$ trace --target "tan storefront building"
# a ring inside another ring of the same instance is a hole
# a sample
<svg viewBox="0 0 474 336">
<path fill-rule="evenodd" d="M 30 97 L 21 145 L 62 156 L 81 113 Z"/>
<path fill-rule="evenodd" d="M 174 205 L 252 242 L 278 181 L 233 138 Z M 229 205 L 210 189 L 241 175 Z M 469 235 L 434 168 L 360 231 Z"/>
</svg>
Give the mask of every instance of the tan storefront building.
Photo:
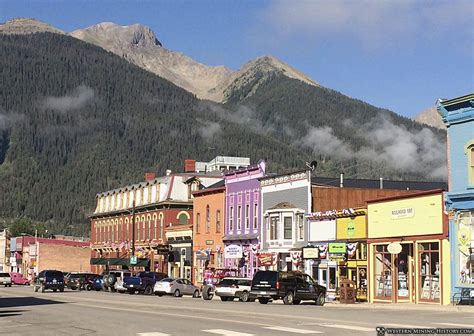
<svg viewBox="0 0 474 336">
<path fill-rule="evenodd" d="M 368 202 L 368 223 L 367 228 L 369 248 L 369 302 L 395 302 L 449 304 L 450 300 L 450 245 L 448 239 L 448 219 L 443 206 L 444 198 L 441 190 L 434 190 L 411 195 L 380 199 Z"/>
</svg>

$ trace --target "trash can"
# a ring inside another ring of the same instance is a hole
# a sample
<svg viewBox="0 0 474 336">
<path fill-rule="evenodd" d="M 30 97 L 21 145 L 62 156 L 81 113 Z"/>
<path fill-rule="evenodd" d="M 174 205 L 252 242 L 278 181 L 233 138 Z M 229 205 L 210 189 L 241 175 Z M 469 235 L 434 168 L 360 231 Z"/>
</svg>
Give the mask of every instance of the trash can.
<svg viewBox="0 0 474 336">
<path fill-rule="evenodd" d="M 340 303 L 345 304 L 354 304 L 356 300 L 356 285 L 354 281 L 347 279 L 343 279 L 341 280 L 340 281 Z"/>
</svg>

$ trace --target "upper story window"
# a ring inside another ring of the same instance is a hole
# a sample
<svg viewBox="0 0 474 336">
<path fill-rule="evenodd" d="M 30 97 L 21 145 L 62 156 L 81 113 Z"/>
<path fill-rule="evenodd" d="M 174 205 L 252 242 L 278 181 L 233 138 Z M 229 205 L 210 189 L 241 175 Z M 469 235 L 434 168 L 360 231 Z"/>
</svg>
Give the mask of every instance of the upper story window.
<svg viewBox="0 0 474 336">
<path fill-rule="evenodd" d="M 269 219 L 268 224 L 269 228 L 269 240 L 278 240 L 278 235 L 279 217 L 277 216 L 271 216 Z"/>
<path fill-rule="evenodd" d="M 188 224 L 188 217 L 186 213 L 181 213 L 178 218 L 179 222 L 179 224 L 185 225 Z"/>
<path fill-rule="evenodd" d="M 196 216 L 196 234 L 200 234 L 200 213 L 197 213 Z"/>
<path fill-rule="evenodd" d="M 208 204 L 206 207 L 206 222 L 205 226 L 206 230 L 206 233 L 210 233 L 210 220 L 211 222 L 210 215 L 210 208 Z"/>
<path fill-rule="evenodd" d="M 258 204 L 256 203 L 254 204 L 253 215 L 253 228 L 256 229 L 257 229 L 258 221 Z"/>
<path fill-rule="evenodd" d="M 469 185 L 473 186 L 474 184 L 474 144 L 472 144 L 467 148 L 468 162 L 468 177 Z"/>
<path fill-rule="evenodd" d="M 232 231 L 233 231 L 234 225 L 233 218 L 234 220 L 234 208 L 232 205 L 229 209 L 229 230 Z"/>
<path fill-rule="evenodd" d="M 302 214 L 298 214 L 296 215 L 297 223 L 297 229 L 298 235 L 297 233 L 298 239 L 299 240 L 304 240 L 304 215 Z"/>
<path fill-rule="evenodd" d="M 238 205 L 237 210 L 237 230 L 241 230 L 242 224 L 241 219 L 242 221 L 241 215 L 242 209 L 241 205 Z"/>
<path fill-rule="evenodd" d="M 220 210 L 217 210 L 216 213 L 216 233 L 220 233 L 221 231 L 221 214 Z"/>
<path fill-rule="evenodd" d="M 246 204 L 245 209 L 245 229 L 247 229 L 247 231 L 250 227 L 250 205 L 248 204 Z"/>
<path fill-rule="evenodd" d="M 292 230 L 293 222 L 292 217 L 284 217 L 284 239 L 288 240 L 291 239 L 292 239 Z"/>
</svg>

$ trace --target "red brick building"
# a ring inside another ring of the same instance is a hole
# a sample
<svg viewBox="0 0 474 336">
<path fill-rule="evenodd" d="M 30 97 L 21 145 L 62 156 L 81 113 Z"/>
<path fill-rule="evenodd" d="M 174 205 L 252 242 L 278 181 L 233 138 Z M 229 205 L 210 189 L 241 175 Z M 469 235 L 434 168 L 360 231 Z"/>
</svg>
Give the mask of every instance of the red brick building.
<svg viewBox="0 0 474 336">
<path fill-rule="evenodd" d="M 168 170 L 166 176 L 156 178 L 155 174 L 147 173 L 143 182 L 100 193 L 96 195 L 97 205 L 96 210 L 91 216 L 91 231 L 92 255 L 91 262 L 93 271 L 100 272 L 107 267 L 114 268 L 121 268 L 125 266 L 130 266 L 129 259 L 134 253 L 138 258 L 137 266 L 148 267 L 152 270 L 167 272 L 168 268 L 168 261 L 176 262 L 177 253 L 173 249 L 173 245 L 168 243 L 166 236 L 168 229 L 175 231 L 177 226 L 188 226 L 192 224 L 193 209 L 192 192 L 213 184 L 221 178 L 220 173 L 215 171 L 214 175 L 194 172 L 193 166 L 188 164 L 187 168 L 189 172 L 173 174 Z M 188 264 L 192 262 L 191 252 L 188 260 L 183 260 Z M 179 267 L 185 266 L 181 261 Z M 191 242 L 189 248 L 191 250 Z"/>
</svg>

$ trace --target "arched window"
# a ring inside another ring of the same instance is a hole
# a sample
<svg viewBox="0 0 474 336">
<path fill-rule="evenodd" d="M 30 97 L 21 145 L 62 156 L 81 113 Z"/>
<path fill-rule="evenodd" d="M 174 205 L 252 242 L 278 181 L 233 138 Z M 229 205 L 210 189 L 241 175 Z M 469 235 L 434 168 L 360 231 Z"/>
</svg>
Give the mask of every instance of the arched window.
<svg viewBox="0 0 474 336">
<path fill-rule="evenodd" d="M 145 216 L 143 215 L 142 214 L 141 221 L 141 228 L 142 232 L 141 235 L 141 240 L 145 240 L 145 236 L 146 232 L 145 228 L 146 226 Z"/>
<path fill-rule="evenodd" d="M 123 241 L 124 239 L 124 233 L 123 218 L 120 218 L 119 221 L 119 235 L 118 239 L 119 241 Z"/>
<path fill-rule="evenodd" d="M 156 213 L 154 214 L 153 215 L 153 224 L 154 228 L 153 233 L 153 239 L 157 239 L 157 217 Z"/>
<path fill-rule="evenodd" d="M 206 222 L 205 227 L 206 233 L 210 233 L 210 207 L 208 204 L 206 207 L 206 220 L 205 218 Z"/>
<path fill-rule="evenodd" d="M 188 224 L 189 220 L 189 215 L 188 213 L 183 211 L 178 214 L 178 220 L 180 225 L 184 225 Z"/>
<path fill-rule="evenodd" d="M 151 215 L 149 215 L 147 216 L 148 234 L 146 238 L 151 240 L 153 238 L 152 234 L 152 230 Z"/>
<path fill-rule="evenodd" d="M 118 219 L 115 219 L 114 235 L 113 240 L 115 242 L 117 242 L 119 239 L 119 223 Z"/>
<path fill-rule="evenodd" d="M 161 213 L 159 214 L 160 228 L 160 238 L 163 239 L 164 233 L 164 217 L 163 213 Z"/>
<path fill-rule="evenodd" d="M 140 240 L 140 218 L 141 217 L 137 216 L 135 218 L 135 241 Z M 133 230 L 133 226 L 132 224 L 132 228 Z"/>
<path fill-rule="evenodd" d="M 129 237 L 129 219 L 127 216 L 125 219 L 126 232 L 125 230 L 126 234 L 125 232 L 125 239 L 127 240 L 131 239 Z"/>
</svg>

